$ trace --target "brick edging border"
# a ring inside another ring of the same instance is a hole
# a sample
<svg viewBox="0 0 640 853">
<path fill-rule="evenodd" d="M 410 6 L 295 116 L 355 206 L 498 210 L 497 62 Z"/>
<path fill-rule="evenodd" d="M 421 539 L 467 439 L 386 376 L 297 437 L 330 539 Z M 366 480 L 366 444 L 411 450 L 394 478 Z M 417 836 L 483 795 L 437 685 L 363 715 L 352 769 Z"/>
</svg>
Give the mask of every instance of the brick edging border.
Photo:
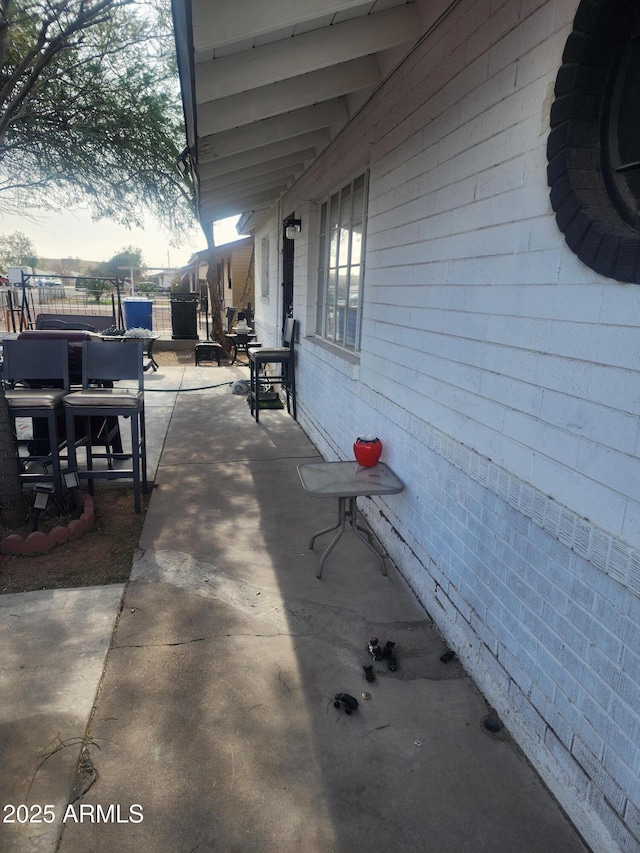
<svg viewBox="0 0 640 853">
<path fill-rule="evenodd" d="M 83 511 L 78 519 L 74 519 L 66 526 L 56 526 L 48 534 L 41 531 L 34 531 L 25 538 L 19 534 L 11 534 L 0 542 L 0 553 L 11 556 L 34 555 L 45 554 L 56 546 L 77 539 L 94 527 L 94 506 L 93 499 L 90 495 L 82 493 L 83 503 Z"/>
</svg>

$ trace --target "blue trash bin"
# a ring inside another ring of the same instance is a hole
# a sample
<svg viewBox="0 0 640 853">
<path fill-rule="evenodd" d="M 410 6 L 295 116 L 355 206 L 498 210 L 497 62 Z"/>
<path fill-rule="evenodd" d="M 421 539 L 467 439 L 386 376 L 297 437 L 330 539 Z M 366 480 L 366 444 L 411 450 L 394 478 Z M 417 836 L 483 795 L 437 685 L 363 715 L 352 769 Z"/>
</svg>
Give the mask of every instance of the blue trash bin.
<svg viewBox="0 0 640 853">
<path fill-rule="evenodd" d="M 144 328 L 152 331 L 152 317 L 153 301 L 145 297 L 127 297 L 123 299 L 123 306 L 125 325 L 126 330 L 134 328 Z"/>
</svg>

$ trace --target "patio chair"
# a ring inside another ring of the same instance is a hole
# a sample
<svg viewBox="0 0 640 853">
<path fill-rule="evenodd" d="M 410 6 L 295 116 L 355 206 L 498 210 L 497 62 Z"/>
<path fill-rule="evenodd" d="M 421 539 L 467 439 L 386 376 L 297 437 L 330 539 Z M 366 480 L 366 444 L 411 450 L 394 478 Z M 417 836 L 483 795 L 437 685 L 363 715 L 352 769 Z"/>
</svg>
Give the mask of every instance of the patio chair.
<svg viewBox="0 0 640 853">
<path fill-rule="evenodd" d="M 87 340 L 100 340 L 100 336 L 85 330 L 38 329 L 36 330 L 23 330 L 18 336 L 18 340 L 65 340 L 68 346 L 69 380 L 72 391 L 82 385 L 82 341 Z M 101 437 L 106 441 L 110 441 L 115 449 L 120 451 L 122 447 L 119 432 L 118 417 L 108 419 L 106 424 L 101 419 L 94 419 L 92 426 L 94 438 L 94 443 L 99 443 L 97 438 Z"/>
<path fill-rule="evenodd" d="M 62 502 L 62 484 L 60 454 L 61 437 L 58 427 L 58 419 L 63 413 L 63 399 L 70 389 L 67 340 L 5 340 L 3 347 L 2 379 L 5 386 L 5 398 L 9 415 L 15 423 L 17 418 L 34 418 L 34 434 L 28 445 L 28 455 L 20 457 L 22 468 L 20 476 L 23 482 L 45 481 L 53 483 L 56 500 Z M 51 464 L 52 473 L 29 471 L 29 462 Z M 36 424 L 46 423 L 47 437 L 35 438 Z"/>
<path fill-rule="evenodd" d="M 272 348 L 265 347 L 248 349 L 250 372 L 250 410 L 255 419 L 259 423 L 261 383 L 272 385 L 279 385 L 285 389 L 287 410 L 291 414 L 290 399 L 293 407 L 293 419 L 297 420 L 294 349 L 296 322 L 293 318 L 287 318 L 283 336 L 283 346 Z M 261 374 L 267 364 L 281 364 L 281 374 L 263 378 Z"/>
<path fill-rule="evenodd" d="M 77 470 L 79 478 L 88 480 L 89 492 L 93 495 L 93 480 L 98 479 L 110 479 L 129 478 L 133 479 L 135 513 L 141 512 L 141 492 L 148 492 L 147 474 L 143 358 L 141 341 L 125 341 L 116 346 L 106 341 L 84 341 L 83 345 L 82 390 L 68 394 L 64 400 L 70 468 L 77 468 L 76 447 L 84 445 L 86 449 L 86 468 Z M 95 452 L 89 422 L 90 417 L 99 417 L 106 420 L 115 416 L 130 419 L 131 452 L 116 451 L 107 440 L 103 452 Z M 138 387 L 131 388 L 109 387 L 96 387 L 96 384 L 111 383 L 123 380 L 135 380 Z M 76 418 L 86 419 L 84 433 L 76 440 Z M 94 468 L 95 459 L 107 460 L 107 470 Z M 118 462 L 131 460 L 131 466 L 126 468 L 114 467 Z"/>
</svg>

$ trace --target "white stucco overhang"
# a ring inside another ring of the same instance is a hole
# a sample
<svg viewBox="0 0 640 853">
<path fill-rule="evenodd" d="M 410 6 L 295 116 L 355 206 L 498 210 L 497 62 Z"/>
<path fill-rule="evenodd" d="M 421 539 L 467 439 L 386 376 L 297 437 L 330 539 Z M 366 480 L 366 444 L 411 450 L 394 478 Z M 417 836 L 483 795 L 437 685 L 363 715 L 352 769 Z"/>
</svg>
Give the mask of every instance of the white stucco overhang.
<svg viewBox="0 0 640 853">
<path fill-rule="evenodd" d="M 212 222 L 238 213 L 256 221 L 298 178 L 451 3 L 446 0 L 297 0 L 172 0 L 190 166 L 194 180 L 198 218 L 206 231 Z"/>
</svg>

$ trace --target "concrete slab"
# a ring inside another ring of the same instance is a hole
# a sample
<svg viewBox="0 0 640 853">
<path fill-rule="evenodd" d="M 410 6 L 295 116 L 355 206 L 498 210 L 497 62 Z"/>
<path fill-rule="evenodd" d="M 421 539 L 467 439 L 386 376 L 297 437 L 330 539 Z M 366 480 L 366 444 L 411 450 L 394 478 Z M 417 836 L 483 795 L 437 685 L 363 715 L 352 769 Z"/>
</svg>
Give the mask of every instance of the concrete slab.
<svg viewBox="0 0 640 853">
<path fill-rule="evenodd" d="M 0 642 L 6 652 L 0 672 L 0 749 L 3 753 L 2 803 L 52 804 L 57 820 L 52 824 L 0 824 L 0 851 L 175 853 L 179 851 L 301 851 L 305 853 L 427 850 L 442 853 L 586 851 L 583 842 L 505 731 L 492 734 L 482 724 L 490 708 L 457 662 L 442 664 L 443 640 L 392 565 L 384 578 L 375 557 L 348 531 L 327 560 L 322 580 L 315 577 L 325 538 L 308 550 L 311 533 L 334 522 L 337 504 L 304 494 L 295 468 L 318 453 L 285 411 L 266 411 L 256 425 L 243 398 L 230 394 L 229 383 L 248 372 L 240 367 L 202 370 L 185 367 L 164 369 L 148 379 L 148 405 L 150 451 L 158 459 L 156 481 L 124 605 L 112 637 L 123 588 L 68 590 L 0 598 Z M 373 634 L 395 642 L 399 665 L 395 672 L 372 660 L 365 646 Z M 359 699 L 359 709 L 350 716 L 333 706 L 335 693 L 345 691 Z M 375 682 L 365 681 L 363 665 L 374 665 Z M 83 788 L 74 801 L 73 780 Z"/>
<path fill-rule="evenodd" d="M 124 591 L 123 584 L 98 588 L 60 589 L 13 595 L 0 596 L 0 647 L 2 651 L 0 670 L 0 804 L 3 808 L 0 824 L 0 851 L 55 851 L 62 824 L 62 817 L 73 787 L 80 752 L 86 741 L 85 736 Z M 45 815 L 38 809 L 45 805 L 52 807 Z M 22 805 L 15 814 L 11 807 Z"/>
<path fill-rule="evenodd" d="M 315 577 L 323 541 L 309 551 L 310 534 L 334 521 L 338 502 L 314 499 L 303 492 L 295 468 L 318 455 L 295 422 L 282 411 L 267 412 L 256 426 L 244 400 L 219 387 L 177 396 L 136 561 L 91 731 L 96 748 L 91 752 L 100 778 L 82 800 L 88 808 L 118 804 L 124 819 L 143 814 L 142 821 L 118 824 L 67 823 L 59 853 L 121 850 L 123 839 L 135 851 L 162 853 L 179 850 L 240 851 L 466 851 L 585 851 L 581 840 L 504 730 L 491 735 L 482 724 L 490 709 L 458 663 L 442 664 L 443 641 L 392 565 L 384 578 L 374 556 L 347 532 L 326 563 L 322 581 Z M 400 667 L 392 673 L 383 662 L 375 664 L 365 648 L 372 634 L 395 641 Z M 350 716 L 333 706 L 335 694 L 344 690 L 360 700 L 359 710 Z M 376 681 L 365 681 L 363 665 L 375 665 Z"/>
<path fill-rule="evenodd" d="M 125 825 L 66 822 L 60 853 L 110 853 L 115 849 L 168 853 L 178 850 L 241 851 L 349 851 L 432 850 L 440 853 L 525 850 L 529 853 L 586 849 L 506 734 L 490 735 L 481 725 L 488 708 L 459 666 L 439 663 L 440 639 L 427 619 L 382 624 L 382 637 L 395 637 L 401 667 L 393 674 L 379 663 L 374 683 L 365 683 L 361 668 L 368 658 L 362 643 L 371 627 L 355 599 L 331 606 L 234 578 L 183 553 L 147 552 L 136 565 L 92 728 L 98 780 L 82 800 L 88 806 L 119 804 L 122 818 L 143 815 L 142 821 Z M 349 717 L 333 706 L 334 693 L 346 690 L 361 700 L 359 709 Z"/>
</svg>

